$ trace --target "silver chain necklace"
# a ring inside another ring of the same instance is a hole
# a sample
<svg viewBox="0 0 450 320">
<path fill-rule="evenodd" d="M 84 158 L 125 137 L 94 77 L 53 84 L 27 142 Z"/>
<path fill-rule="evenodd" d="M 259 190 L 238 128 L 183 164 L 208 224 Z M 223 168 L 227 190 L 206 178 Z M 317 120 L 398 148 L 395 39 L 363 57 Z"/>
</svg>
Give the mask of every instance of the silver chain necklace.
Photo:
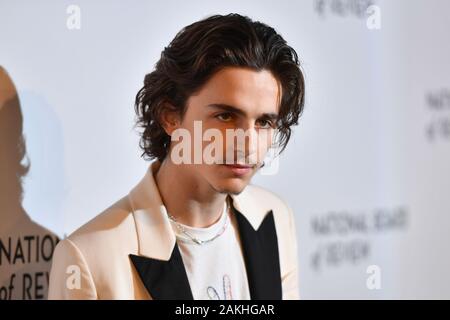
<svg viewBox="0 0 450 320">
<path fill-rule="evenodd" d="M 205 244 L 213 241 L 221 235 L 223 234 L 226 229 L 228 225 L 228 219 L 229 221 L 228 213 L 229 205 L 227 200 L 224 210 L 225 211 L 222 213 L 226 215 L 224 224 L 217 234 L 212 237 L 212 238 L 204 240 L 199 239 L 192 235 L 186 230 L 184 226 L 177 221 L 171 214 L 167 213 L 170 220 L 174 222 L 176 225 L 177 229 L 188 237 L 188 239 L 181 237 L 177 236 L 180 240 L 185 241 L 191 241 L 199 245 L 203 245 Z"/>
</svg>

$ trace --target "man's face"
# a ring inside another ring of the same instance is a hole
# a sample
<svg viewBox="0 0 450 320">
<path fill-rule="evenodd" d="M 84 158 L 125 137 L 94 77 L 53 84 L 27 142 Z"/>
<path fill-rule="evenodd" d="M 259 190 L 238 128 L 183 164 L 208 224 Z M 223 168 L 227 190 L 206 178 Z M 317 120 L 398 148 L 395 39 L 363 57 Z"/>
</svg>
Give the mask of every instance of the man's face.
<svg viewBox="0 0 450 320">
<path fill-rule="evenodd" d="M 188 99 L 185 114 L 177 128 L 189 131 L 191 139 L 191 164 L 183 165 L 188 174 L 200 184 L 206 183 L 217 192 L 237 194 L 243 191 L 260 166 L 267 152 L 272 144 L 281 93 L 281 88 L 272 73 L 266 70 L 256 71 L 250 69 L 234 67 L 227 67 L 214 74 L 202 88 Z M 221 135 L 221 139 L 211 138 L 205 139 L 207 132 Z M 202 157 L 200 164 L 194 162 L 194 152 Z M 247 168 L 233 166 L 232 164 L 248 164 Z M 212 152 L 213 141 L 216 149 L 223 152 Z M 171 141 L 171 151 L 177 142 Z M 201 124 L 201 137 L 198 137 L 200 122 Z M 214 163 L 210 164 L 212 154 Z M 232 135 L 238 136 L 240 133 L 240 138 L 236 138 Z"/>
</svg>

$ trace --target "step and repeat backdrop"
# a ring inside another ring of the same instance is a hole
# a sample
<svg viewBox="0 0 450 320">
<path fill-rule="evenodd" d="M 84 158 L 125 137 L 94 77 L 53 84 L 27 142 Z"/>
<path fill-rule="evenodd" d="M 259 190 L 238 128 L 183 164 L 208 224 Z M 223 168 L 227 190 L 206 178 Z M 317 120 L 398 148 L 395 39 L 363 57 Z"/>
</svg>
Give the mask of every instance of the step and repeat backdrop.
<svg viewBox="0 0 450 320">
<path fill-rule="evenodd" d="M 273 26 L 299 54 L 306 80 L 306 107 L 290 143 L 276 162 L 276 170 L 255 176 L 253 183 L 269 188 L 289 203 L 294 210 L 298 235 L 299 281 L 301 297 L 305 299 L 381 299 L 450 298 L 450 18 L 450 2 L 446 0 L 402 0 L 206 1 L 12 1 L 0 0 L 0 299 L 46 299 L 52 253 L 57 242 L 126 194 L 139 181 L 149 164 L 141 158 L 134 122 L 134 97 L 146 73 L 151 71 L 162 50 L 182 27 L 212 14 L 240 13 Z"/>
</svg>

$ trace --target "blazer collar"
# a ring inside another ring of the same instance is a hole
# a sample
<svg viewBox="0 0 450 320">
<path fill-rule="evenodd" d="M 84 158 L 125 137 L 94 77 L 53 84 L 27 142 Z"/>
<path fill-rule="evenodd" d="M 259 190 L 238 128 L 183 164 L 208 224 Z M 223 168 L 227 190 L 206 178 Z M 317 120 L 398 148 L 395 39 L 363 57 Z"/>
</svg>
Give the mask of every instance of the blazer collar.
<svg viewBox="0 0 450 320">
<path fill-rule="evenodd" d="M 172 254 L 176 242 L 176 238 L 167 215 L 166 208 L 163 203 L 154 177 L 162 162 L 157 160 L 151 163 L 144 176 L 140 182 L 130 191 L 129 198 L 132 208 L 137 230 L 138 244 L 139 255 L 160 260 L 168 261 Z M 245 190 L 238 195 L 231 194 L 233 208 L 243 215 L 254 230 L 258 230 L 260 226 L 267 214 L 272 209 L 269 204 L 264 202 L 264 199 L 257 198 L 250 186 L 247 186 Z"/>
<path fill-rule="evenodd" d="M 130 193 L 130 201 L 132 205 L 137 230 L 138 244 L 138 255 L 130 254 L 130 259 L 149 293 L 153 299 L 169 299 L 192 300 L 193 296 L 176 239 L 153 176 L 161 164 L 157 161 L 152 163 L 146 174 L 139 184 Z M 277 235 L 273 211 L 264 196 L 256 197 L 256 188 L 248 187 L 240 195 L 229 195 L 232 199 L 232 210 L 237 220 L 247 274 L 251 300 L 264 300 L 271 299 L 278 300 L 282 298 L 282 289 Z"/>
</svg>

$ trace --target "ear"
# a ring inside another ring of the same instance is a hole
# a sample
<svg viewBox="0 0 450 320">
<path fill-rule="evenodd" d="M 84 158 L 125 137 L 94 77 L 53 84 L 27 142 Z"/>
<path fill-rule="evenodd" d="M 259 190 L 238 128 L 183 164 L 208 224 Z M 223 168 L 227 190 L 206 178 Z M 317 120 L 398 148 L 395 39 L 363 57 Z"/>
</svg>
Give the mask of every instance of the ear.
<svg viewBox="0 0 450 320">
<path fill-rule="evenodd" d="M 162 110 L 160 114 L 160 122 L 166 133 L 170 136 L 172 135 L 173 131 L 180 127 L 181 121 L 180 115 L 180 111 L 170 103 L 166 102 L 163 106 Z"/>
</svg>

